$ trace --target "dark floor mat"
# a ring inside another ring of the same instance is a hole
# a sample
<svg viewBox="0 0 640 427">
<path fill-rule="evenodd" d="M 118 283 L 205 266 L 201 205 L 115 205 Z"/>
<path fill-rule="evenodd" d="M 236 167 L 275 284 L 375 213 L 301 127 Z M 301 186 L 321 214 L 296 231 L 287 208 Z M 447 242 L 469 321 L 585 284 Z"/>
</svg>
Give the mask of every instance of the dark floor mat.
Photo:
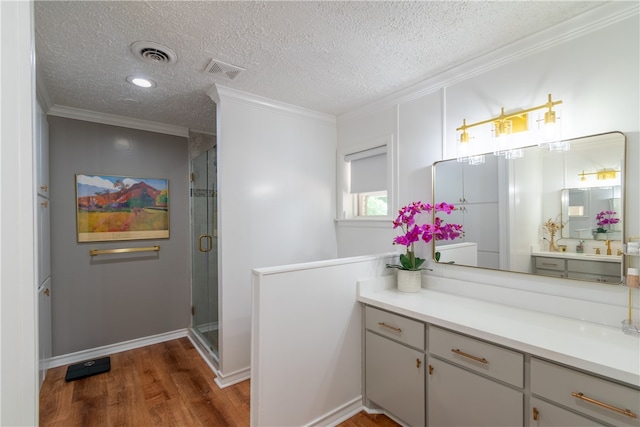
<svg viewBox="0 0 640 427">
<path fill-rule="evenodd" d="M 71 381 L 80 379 L 110 371 L 110 356 L 98 359 L 90 360 L 69 366 L 65 377 L 65 381 Z"/>
</svg>

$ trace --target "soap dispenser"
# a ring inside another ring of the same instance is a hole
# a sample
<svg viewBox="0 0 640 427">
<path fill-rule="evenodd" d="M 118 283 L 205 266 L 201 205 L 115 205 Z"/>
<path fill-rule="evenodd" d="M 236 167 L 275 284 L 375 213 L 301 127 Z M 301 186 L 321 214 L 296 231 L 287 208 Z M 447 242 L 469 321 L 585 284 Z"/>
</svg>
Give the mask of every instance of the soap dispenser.
<svg viewBox="0 0 640 427">
<path fill-rule="evenodd" d="M 577 246 L 576 247 L 576 253 L 583 253 L 584 251 L 584 241 L 580 240 Z"/>
</svg>

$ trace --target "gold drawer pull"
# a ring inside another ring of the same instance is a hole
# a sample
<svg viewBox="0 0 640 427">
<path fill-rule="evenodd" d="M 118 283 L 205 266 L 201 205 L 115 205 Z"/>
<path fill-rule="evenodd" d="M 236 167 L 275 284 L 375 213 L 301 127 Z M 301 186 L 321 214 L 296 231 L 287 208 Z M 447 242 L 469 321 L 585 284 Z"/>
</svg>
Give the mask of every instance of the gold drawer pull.
<svg viewBox="0 0 640 427">
<path fill-rule="evenodd" d="M 485 358 L 481 358 L 461 351 L 462 350 L 456 349 L 451 349 L 452 352 L 467 358 L 480 362 L 484 364 L 488 364 L 489 363 Z"/>
<path fill-rule="evenodd" d="M 638 416 L 628 409 L 622 409 L 586 396 L 580 392 L 572 392 L 571 394 L 572 396 L 596 405 L 627 416 L 636 419 Z"/>
<path fill-rule="evenodd" d="M 535 406 L 532 411 L 533 419 L 534 421 L 538 421 L 539 411 Z"/>
<path fill-rule="evenodd" d="M 43 192 L 47 192 L 48 191 L 48 187 L 47 185 L 44 185 L 40 186 L 40 188 Z"/>
<path fill-rule="evenodd" d="M 418 357 L 416 360 L 416 368 L 418 368 L 419 369 L 421 365 L 422 362 L 421 361 Z"/>
<path fill-rule="evenodd" d="M 403 331 L 399 328 L 388 325 L 386 323 L 382 322 L 378 322 L 378 325 L 383 328 L 386 328 L 394 332 L 399 334 Z"/>
</svg>

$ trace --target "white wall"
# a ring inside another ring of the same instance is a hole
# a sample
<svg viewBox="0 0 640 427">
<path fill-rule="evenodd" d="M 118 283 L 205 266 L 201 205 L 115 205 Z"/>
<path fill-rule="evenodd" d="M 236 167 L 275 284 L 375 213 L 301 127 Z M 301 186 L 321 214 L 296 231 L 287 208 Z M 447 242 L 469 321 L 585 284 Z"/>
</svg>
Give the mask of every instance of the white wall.
<svg viewBox="0 0 640 427">
<path fill-rule="evenodd" d="M 33 18 L 31 2 L 0 2 L 0 84 L 0 205 L 0 259 L 2 267 L 0 273 L 0 425 L 38 425 L 38 365 L 36 295 L 37 287 L 35 274 L 34 217 L 35 208 L 33 179 L 34 169 L 34 135 L 35 85 L 33 57 Z"/>
<path fill-rule="evenodd" d="M 251 294 L 251 268 L 265 267 L 336 258 L 337 250 L 333 216 L 336 209 L 335 194 L 336 171 L 335 167 L 336 145 L 335 117 L 276 102 L 223 87 L 216 87 L 211 95 L 217 105 L 217 136 L 219 215 L 218 224 L 220 248 L 219 262 L 220 306 L 220 374 L 218 380 L 222 385 L 248 377 L 250 362 Z"/>
<path fill-rule="evenodd" d="M 456 156 L 456 129 L 465 117 L 469 123 L 496 116 L 503 106 L 507 112 L 545 103 L 549 92 L 563 101 L 563 137 L 570 138 L 613 131 L 623 131 L 627 137 L 627 152 L 626 235 L 639 235 L 640 199 L 639 195 L 640 131 L 640 59 L 638 15 L 638 2 L 612 2 L 570 21 L 464 65 L 399 93 L 338 117 L 338 150 L 375 131 L 382 132 L 396 131 L 398 137 L 400 206 L 416 199 L 431 200 L 431 187 L 424 173 L 433 161 Z M 392 250 L 391 220 L 378 222 L 375 227 L 364 223 L 338 227 L 339 254 L 351 256 Z M 456 266 L 438 270 L 439 274 L 458 275 L 465 270 Z M 489 272 L 493 280 L 512 277 L 509 273 Z M 417 125 L 409 126 L 406 121 L 415 121 Z M 409 157 L 401 153 L 417 153 Z M 438 103 L 439 93 L 444 99 Z M 422 244 L 423 253 L 429 251 Z"/>
<path fill-rule="evenodd" d="M 275 426 L 332 425 L 360 410 L 362 406 L 361 344 L 362 324 L 361 307 L 357 300 L 357 280 L 393 274 L 385 265 L 396 260 L 394 255 L 349 258 L 253 270 L 252 378 L 251 383 L 251 426 Z"/>
</svg>

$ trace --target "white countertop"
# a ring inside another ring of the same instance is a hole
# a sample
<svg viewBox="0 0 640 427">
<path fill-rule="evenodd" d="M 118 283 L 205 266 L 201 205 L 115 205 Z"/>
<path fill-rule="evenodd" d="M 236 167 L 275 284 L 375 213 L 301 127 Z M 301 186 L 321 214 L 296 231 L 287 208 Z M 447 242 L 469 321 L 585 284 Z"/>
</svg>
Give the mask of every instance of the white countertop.
<svg viewBox="0 0 640 427">
<path fill-rule="evenodd" d="M 419 293 L 405 293 L 392 289 L 386 289 L 377 282 L 359 282 L 358 301 L 419 320 L 463 333 L 536 356 L 568 365 L 640 387 L 640 337 L 625 334 L 620 329 L 495 303 L 476 300 L 423 288 Z"/>
<path fill-rule="evenodd" d="M 564 252 L 533 251 L 531 253 L 532 256 L 540 256 L 556 258 L 571 259 L 579 260 L 598 261 L 613 262 L 620 263 L 622 256 L 618 255 L 594 254 L 586 253 Z"/>
</svg>

